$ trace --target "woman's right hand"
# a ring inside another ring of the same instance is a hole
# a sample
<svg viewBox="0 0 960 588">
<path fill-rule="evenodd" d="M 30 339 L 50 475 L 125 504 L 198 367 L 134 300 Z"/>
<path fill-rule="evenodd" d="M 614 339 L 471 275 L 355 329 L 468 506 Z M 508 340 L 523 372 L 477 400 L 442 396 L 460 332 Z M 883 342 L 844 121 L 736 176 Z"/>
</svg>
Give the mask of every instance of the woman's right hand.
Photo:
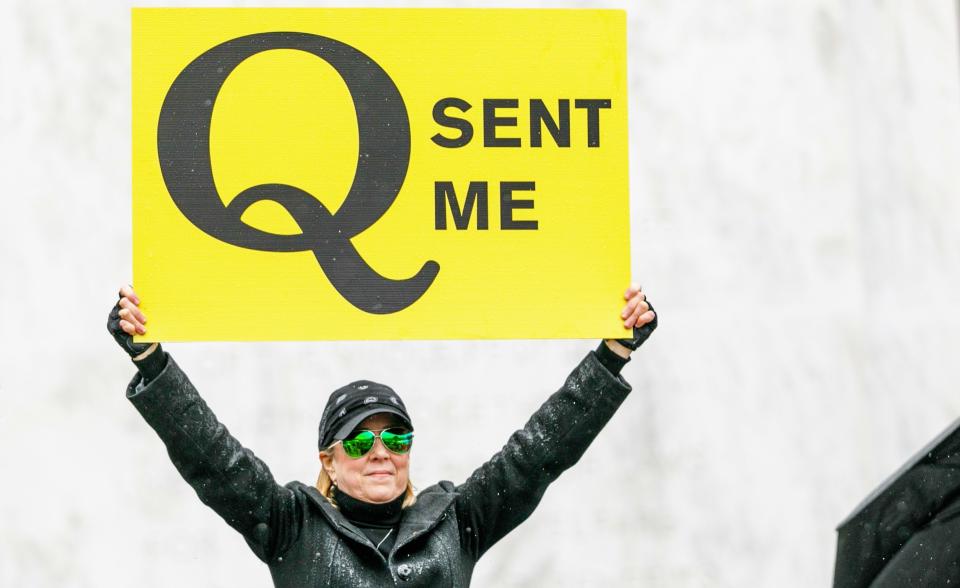
<svg viewBox="0 0 960 588">
<path fill-rule="evenodd" d="M 134 335 L 142 335 L 146 333 L 145 325 L 147 321 L 146 317 L 139 308 L 140 300 L 130 285 L 124 285 L 119 292 L 120 299 L 109 314 L 107 325 L 108 330 L 120 346 L 132 357 L 136 358 L 148 350 L 152 344 L 148 343 L 136 343 L 132 340 Z"/>
</svg>

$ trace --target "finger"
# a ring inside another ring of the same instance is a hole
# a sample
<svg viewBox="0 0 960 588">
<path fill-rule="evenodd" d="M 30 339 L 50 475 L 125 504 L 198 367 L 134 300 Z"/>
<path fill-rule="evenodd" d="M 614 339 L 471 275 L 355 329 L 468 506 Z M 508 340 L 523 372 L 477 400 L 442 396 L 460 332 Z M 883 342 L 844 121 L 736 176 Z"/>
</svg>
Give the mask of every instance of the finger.
<svg viewBox="0 0 960 588">
<path fill-rule="evenodd" d="M 639 322 L 640 317 L 650 310 L 650 306 L 646 301 L 637 299 L 637 303 L 631 315 L 628 320 L 632 319 L 631 326 L 636 326 L 643 323 Z"/>
<path fill-rule="evenodd" d="M 640 300 L 637 305 L 636 311 L 639 316 L 651 309 L 649 305 L 645 300 Z"/>
<path fill-rule="evenodd" d="M 120 321 L 124 321 L 132 325 L 134 329 L 138 332 L 143 328 L 144 328 L 142 322 L 135 318 L 131 310 L 123 308 L 119 312 Z"/>
<path fill-rule="evenodd" d="M 624 294 L 624 299 L 630 299 L 638 293 L 642 291 L 642 288 L 637 284 L 631 284 L 627 289 Z"/>
<path fill-rule="evenodd" d="M 128 315 L 133 317 L 142 324 L 146 324 L 147 320 L 143 312 L 128 298 L 122 298 L 119 303 L 121 310 L 121 315 L 124 319 L 123 309 L 128 311 Z"/>
<path fill-rule="evenodd" d="M 138 321 L 130 316 L 126 316 L 128 317 L 121 318 L 120 323 L 122 329 L 124 323 L 130 326 L 130 330 L 124 328 L 124 331 L 131 335 L 136 334 L 145 334 L 146 330 L 144 326 Z"/>
<path fill-rule="evenodd" d="M 625 320 L 629 318 L 635 312 L 637 307 L 642 301 L 638 297 L 634 296 L 629 299 L 627 303 L 624 307 L 621 313 L 621 318 Z"/>
<path fill-rule="evenodd" d="M 140 305 L 140 300 L 133 289 L 131 285 L 126 285 L 121 287 L 119 293 L 121 298 L 129 298 L 136 305 Z"/>
<path fill-rule="evenodd" d="M 644 300 L 646 299 L 646 295 L 643 291 L 638 289 L 633 291 L 631 296 L 626 297 L 627 300 L 635 299 Z M 630 293 L 629 289 L 627 293 Z"/>
<path fill-rule="evenodd" d="M 654 311 L 648 310 L 640 315 L 636 321 L 635 326 L 640 327 L 647 324 L 651 322 L 655 319 L 656 315 Z"/>
<path fill-rule="evenodd" d="M 146 332 L 142 325 L 139 328 L 132 323 L 126 320 L 120 320 L 119 325 L 122 330 L 129 335 L 133 336 L 138 334 L 142 335 Z"/>
<path fill-rule="evenodd" d="M 629 317 L 628 316 L 623 325 L 627 328 L 631 328 L 637 325 L 638 319 L 648 310 L 644 303 L 640 302 L 636 307 Z"/>
<path fill-rule="evenodd" d="M 632 297 L 629 298 L 627 303 L 621 313 L 621 319 L 627 319 L 629 315 L 634 312 L 638 305 L 645 304 L 646 296 L 641 290 L 637 290 Z"/>
</svg>

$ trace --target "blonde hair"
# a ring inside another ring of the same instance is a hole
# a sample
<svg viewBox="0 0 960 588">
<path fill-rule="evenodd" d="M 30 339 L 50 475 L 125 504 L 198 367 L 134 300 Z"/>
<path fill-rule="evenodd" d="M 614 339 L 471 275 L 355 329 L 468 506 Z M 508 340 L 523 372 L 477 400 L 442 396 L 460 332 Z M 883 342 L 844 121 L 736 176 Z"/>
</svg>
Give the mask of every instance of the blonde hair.
<svg viewBox="0 0 960 588">
<path fill-rule="evenodd" d="M 333 496 L 333 487 L 334 485 L 325 468 L 321 465 L 320 471 L 317 480 L 316 487 L 321 494 L 333 507 L 338 507 Z M 406 508 L 412 506 L 416 501 L 416 496 L 414 487 L 408 478 L 402 508 Z M 329 449 L 319 452 L 324 455 L 331 455 L 332 451 Z"/>
</svg>

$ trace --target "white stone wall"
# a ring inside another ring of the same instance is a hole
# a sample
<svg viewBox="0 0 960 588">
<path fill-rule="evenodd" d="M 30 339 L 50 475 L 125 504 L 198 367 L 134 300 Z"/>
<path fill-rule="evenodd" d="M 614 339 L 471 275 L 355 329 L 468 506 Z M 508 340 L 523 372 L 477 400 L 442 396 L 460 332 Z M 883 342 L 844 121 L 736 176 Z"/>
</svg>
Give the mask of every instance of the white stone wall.
<svg viewBox="0 0 960 588">
<path fill-rule="evenodd" d="M 624 372 L 636 391 L 581 462 L 555 484 L 531 519 L 489 553 L 477 568 L 475 586 L 811 587 L 830 583 L 837 523 L 886 475 L 960 413 L 960 311 L 960 71 L 956 5 L 945 0 L 787 0 L 555 2 L 551 6 L 625 7 L 629 10 L 633 270 L 664 317 L 656 335 Z M 200 504 L 169 463 L 161 444 L 122 396 L 132 369 L 103 329 L 116 287 L 130 276 L 129 4 L 123 1 L 0 2 L 0 304 L 0 586 L 70 588 L 199 586 L 240 588 L 269 586 L 269 576 L 238 535 Z M 315 422 L 331 387 L 362 377 L 389 382 L 405 395 L 420 429 L 412 473 L 422 487 L 440 478 L 461 481 L 506 440 L 594 343 L 581 341 L 533 342 L 190 344 L 168 346 L 231 431 L 269 463 L 278 480 L 311 480 L 316 473 Z M 378 2 L 374 5 L 510 6 L 508 2 Z"/>
</svg>

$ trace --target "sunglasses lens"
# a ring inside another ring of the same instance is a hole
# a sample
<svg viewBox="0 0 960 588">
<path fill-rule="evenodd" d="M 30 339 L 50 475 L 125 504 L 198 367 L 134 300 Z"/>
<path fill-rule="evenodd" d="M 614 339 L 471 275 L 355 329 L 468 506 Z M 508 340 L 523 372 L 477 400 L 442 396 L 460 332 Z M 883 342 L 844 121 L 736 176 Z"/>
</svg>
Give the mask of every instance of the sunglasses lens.
<svg viewBox="0 0 960 588">
<path fill-rule="evenodd" d="M 377 436 L 373 431 L 364 430 L 350 438 L 342 440 L 341 444 L 346 455 L 351 458 L 360 458 L 369 452 L 374 445 Z M 383 430 L 379 435 L 384 446 L 390 451 L 397 454 L 403 454 L 408 453 L 412 445 L 413 433 L 401 428 Z"/>
<path fill-rule="evenodd" d="M 385 447 L 390 451 L 399 454 L 405 454 L 410 450 L 413 439 L 413 433 L 404 431 L 403 429 L 389 429 L 383 431 L 380 436 Z"/>
<path fill-rule="evenodd" d="M 342 446 L 347 456 L 355 459 L 363 456 L 373 447 L 375 440 L 375 435 L 370 431 L 361 431 L 356 436 L 342 441 Z"/>
</svg>

